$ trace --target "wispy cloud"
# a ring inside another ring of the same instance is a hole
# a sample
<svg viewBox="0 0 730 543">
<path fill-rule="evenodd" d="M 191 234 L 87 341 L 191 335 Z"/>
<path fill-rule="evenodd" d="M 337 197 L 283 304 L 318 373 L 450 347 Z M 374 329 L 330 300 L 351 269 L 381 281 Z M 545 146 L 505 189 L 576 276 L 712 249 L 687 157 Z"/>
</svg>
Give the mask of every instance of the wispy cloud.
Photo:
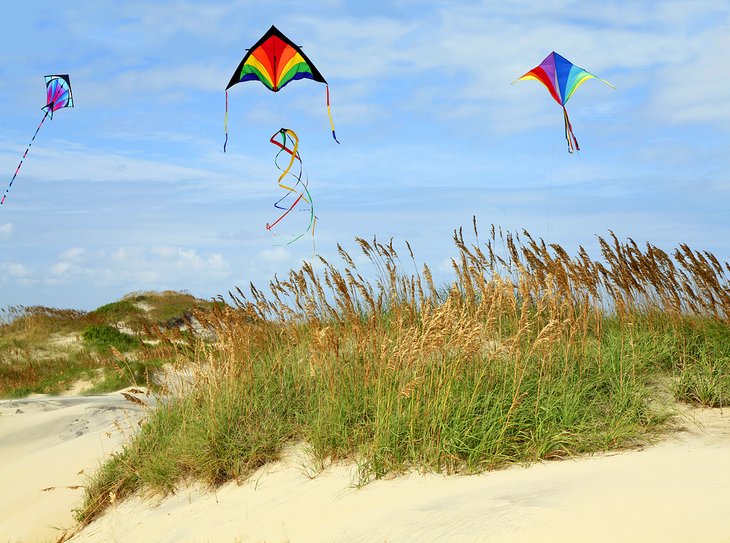
<svg viewBox="0 0 730 543">
<path fill-rule="evenodd" d="M 6 274 L 13 278 L 25 278 L 30 275 L 30 271 L 26 265 L 20 263 L 6 262 L 4 263 L 0 263 L 0 269 L 4 275 Z"/>
<path fill-rule="evenodd" d="M 0 224 L 0 240 L 4 240 L 10 238 L 13 232 L 13 224 L 11 223 L 3 223 L 5 224 Z"/>
<path fill-rule="evenodd" d="M 199 286 L 207 281 L 217 281 L 230 276 L 230 265 L 220 253 L 201 253 L 191 248 L 167 246 L 154 246 L 150 247 L 120 247 L 111 251 L 97 251 L 93 260 L 81 259 L 78 257 L 87 251 L 78 248 L 67 250 L 60 254 L 61 259 L 49 267 L 54 282 L 61 280 L 66 282 L 84 280 L 95 286 L 124 286 L 130 291 L 148 284 L 161 286 L 190 284 Z"/>
</svg>

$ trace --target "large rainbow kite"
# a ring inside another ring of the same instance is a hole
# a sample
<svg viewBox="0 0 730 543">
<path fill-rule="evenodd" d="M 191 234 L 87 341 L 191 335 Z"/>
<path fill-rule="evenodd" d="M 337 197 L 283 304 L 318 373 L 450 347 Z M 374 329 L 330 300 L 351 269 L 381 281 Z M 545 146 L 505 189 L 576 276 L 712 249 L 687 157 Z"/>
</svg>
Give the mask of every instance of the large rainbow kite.
<svg viewBox="0 0 730 543">
<path fill-rule="evenodd" d="M 548 90 L 553 98 L 563 108 L 565 127 L 565 137 L 567 141 L 569 153 L 580 149 L 572 128 L 565 105 L 577 88 L 589 79 L 594 78 L 603 82 L 615 89 L 612 84 L 575 65 L 557 53 L 552 51 L 540 64 L 516 80 L 517 81 L 531 79 L 541 82 Z"/>
<path fill-rule="evenodd" d="M 337 141 L 330 107 L 328 83 L 304 52 L 288 38 L 272 25 L 270 29 L 249 49 L 236 69 L 226 89 L 226 142 L 224 146 L 224 151 L 227 144 L 228 90 L 235 84 L 248 81 L 259 81 L 273 92 L 278 92 L 293 80 L 309 79 L 326 85 L 326 104 L 333 138 Z"/>
</svg>

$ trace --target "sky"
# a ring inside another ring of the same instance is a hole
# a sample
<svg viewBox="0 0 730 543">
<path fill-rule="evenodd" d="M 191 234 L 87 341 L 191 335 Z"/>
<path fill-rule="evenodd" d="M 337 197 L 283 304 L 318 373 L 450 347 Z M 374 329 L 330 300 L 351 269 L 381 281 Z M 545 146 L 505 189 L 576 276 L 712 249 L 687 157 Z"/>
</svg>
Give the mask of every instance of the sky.
<svg viewBox="0 0 730 543">
<path fill-rule="evenodd" d="M 76 104 L 45 121 L 0 212 L 0 307 L 40 305 L 90 310 L 133 292 L 174 289 L 208 299 L 253 282 L 260 287 L 317 254 L 337 263 L 337 243 L 356 256 L 358 237 L 412 245 L 417 264 L 428 263 L 438 280 L 448 281 L 454 228 L 471 229 L 473 215 L 485 233 L 492 224 L 517 233 L 524 229 L 573 253 L 581 245 L 598 257 L 597 236 L 615 235 L 670 250 L 682 242 L 730 262 L 730 3 L 726 0 L 648 1 L 562 0 L 530 1 L 403 0 L 395 2 L 346 0 L 106 1 L 64 3 L 35 0 L 4 6 L 0 37 L 0 172 L 3 193 L 42 116 L 45 97 L 44 74 L 69 74 Z M 223 153 L 224 89 L 245 52 L 273 24 L 300 46 L 329 82 L 332 112 L 340 145 L 331 139 L 323 84 L 306 80 L 293 82 L 277 94 L 257 82 L 240 83 L 229 91 L 229 144 Z M 296 132 L 318 220 L 315 235 L 284 246 L 306 227 L 306 213 L 292 213 L 270 233 L 264 226 L 278 217 L 272 205 L 281 195 L 270 137 L 283 126 Z M 511 82 L 541 62 L 553 50 L 617 87 L 590 79 L 573 94 L 567 108 L 582 151 L 569 156 L 563 133 L 562 110 L 536 81 Z"/>
</svg>

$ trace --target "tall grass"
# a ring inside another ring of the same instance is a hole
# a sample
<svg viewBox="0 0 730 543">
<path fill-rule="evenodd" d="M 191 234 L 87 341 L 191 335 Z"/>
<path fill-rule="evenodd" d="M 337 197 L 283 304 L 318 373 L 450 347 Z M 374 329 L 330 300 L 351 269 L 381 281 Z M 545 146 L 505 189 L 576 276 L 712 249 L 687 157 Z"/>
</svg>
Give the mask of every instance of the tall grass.
<svg viewBox="0 0 730 543">
<path fill-rule="evenodd" d="M 217 338 L 212 342 L 194 337 L 168 341 L 179 363 L 195 368 L 198 379 L 185 394 L 173 397 L 152 414 L 131 443 L 98 473 L 89 488 L 79 519 L 88 523 L 112 501 L 142 488 L 169 491 L 181 480 L 193 477 L 215 485 L 227 480 L 244 478 L 260 465 L 276 459 L 288 441 L 306 441 L 317 465 L 348 457 L 358 462 L 361 481 L 408 469 L 473 472 L 497 468 L 508 463 L 553 458 L 634 445 L 659 433 L 672 411 L 656 390 L 671 389 L 678 398 L 710 405 L 726 405 L 730 394 L 730 291 L 726 274 L 730 266 L 681 244 L 671 257 L 653 245 L 599 238 L 603 260 L 595 262 L 581 246 L 573 258 L 560 246 L 493 228 L 482 243 L 474 221 L 474 243 L 467 243 L 461 230 L 453 234 L 457 255 L 452 261 L 456 280 L 438 289 L 426 264 L 415 274 L 404 271 L 416 263 L 407 243 L 410 261 L 406 267 L 392 243 L 356 241 L 377 272 L 376 280 L 365 280 L 353 257 L 340 247 L 341 267 L 320 258 L 321 274 L 309 263 L 270 283 L 268 296 L 251 284 L 248 295 L 238 288 L 224 304 L 196 317 Z"/>
</svg>

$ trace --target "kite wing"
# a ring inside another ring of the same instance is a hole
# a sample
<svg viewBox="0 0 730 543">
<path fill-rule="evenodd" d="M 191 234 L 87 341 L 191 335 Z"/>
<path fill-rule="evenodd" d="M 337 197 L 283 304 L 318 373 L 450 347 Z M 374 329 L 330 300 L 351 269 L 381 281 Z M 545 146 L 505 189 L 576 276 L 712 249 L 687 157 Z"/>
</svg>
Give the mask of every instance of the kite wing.
<svg viewBox="0 0 730 543">
<path fill-rule="evenodd" d="M 55 111 L 67 107 L 73 107 L 73 100 L 69 77 L 66 73 L 66 75 L 51 75 L 45 76 L 47 103 L 42 109 L 52 118 Z"/>
<path fill-rule="evenodd" d="M 278 92 L 293 80 L 309 79 L 326 85 L 326 104 L 333 137 L 337 141 L 331 113 L 329 98 L 329 88 L 326 80 L 302 50 L 273 25 L 248 51 L 236 69 L 226 88 L 226 139 L 225 150 L 227 142 L 228 90 L 235 84 L 248 81 L 259 81 L 273 92 Z"/>
<path fill-rule="evenodd" d="M 248 51 L 235 71 L 226 89 L 230 89 L 235 84 L 247 81 L 258 80 L 273 92 L 277 92 L 293 80 L 308 79 L 327 84 L 324 78 L 304 52 L 273 25 L 262 38 Z"/>
<path fill-rule="evenodd" d="M 539 65 L 528 72 L 514 82 L 528 79 L 537 80 L 545 86 L 555 101 L 563 108 L 565 125 L 565 136 L 568 143 L 568 150 L 572 153 L 573 149 L 580 150 L 578 143 L 573 133 L 565 105 L 578 87 L 591 78 L 597 79 L 616 89 L 608 82 L 575 65 L 557 53 L 552 52 Z"/>
<path fill-rule="evenodd" d="M 66 75 L 51 75 L 45 76 L 46 92 L 46 104 L 42 109 L 45 113 L 26 149 L 5 192 L 0 200 L 0 205 L 4 204 L 8 194 L 36 137 L 46 118 L 48 117 L 52 118 L 55 111 L 67 107 L 73 107 L 73 101 L 69 77 L 66 73 Z"/>
</svg>

